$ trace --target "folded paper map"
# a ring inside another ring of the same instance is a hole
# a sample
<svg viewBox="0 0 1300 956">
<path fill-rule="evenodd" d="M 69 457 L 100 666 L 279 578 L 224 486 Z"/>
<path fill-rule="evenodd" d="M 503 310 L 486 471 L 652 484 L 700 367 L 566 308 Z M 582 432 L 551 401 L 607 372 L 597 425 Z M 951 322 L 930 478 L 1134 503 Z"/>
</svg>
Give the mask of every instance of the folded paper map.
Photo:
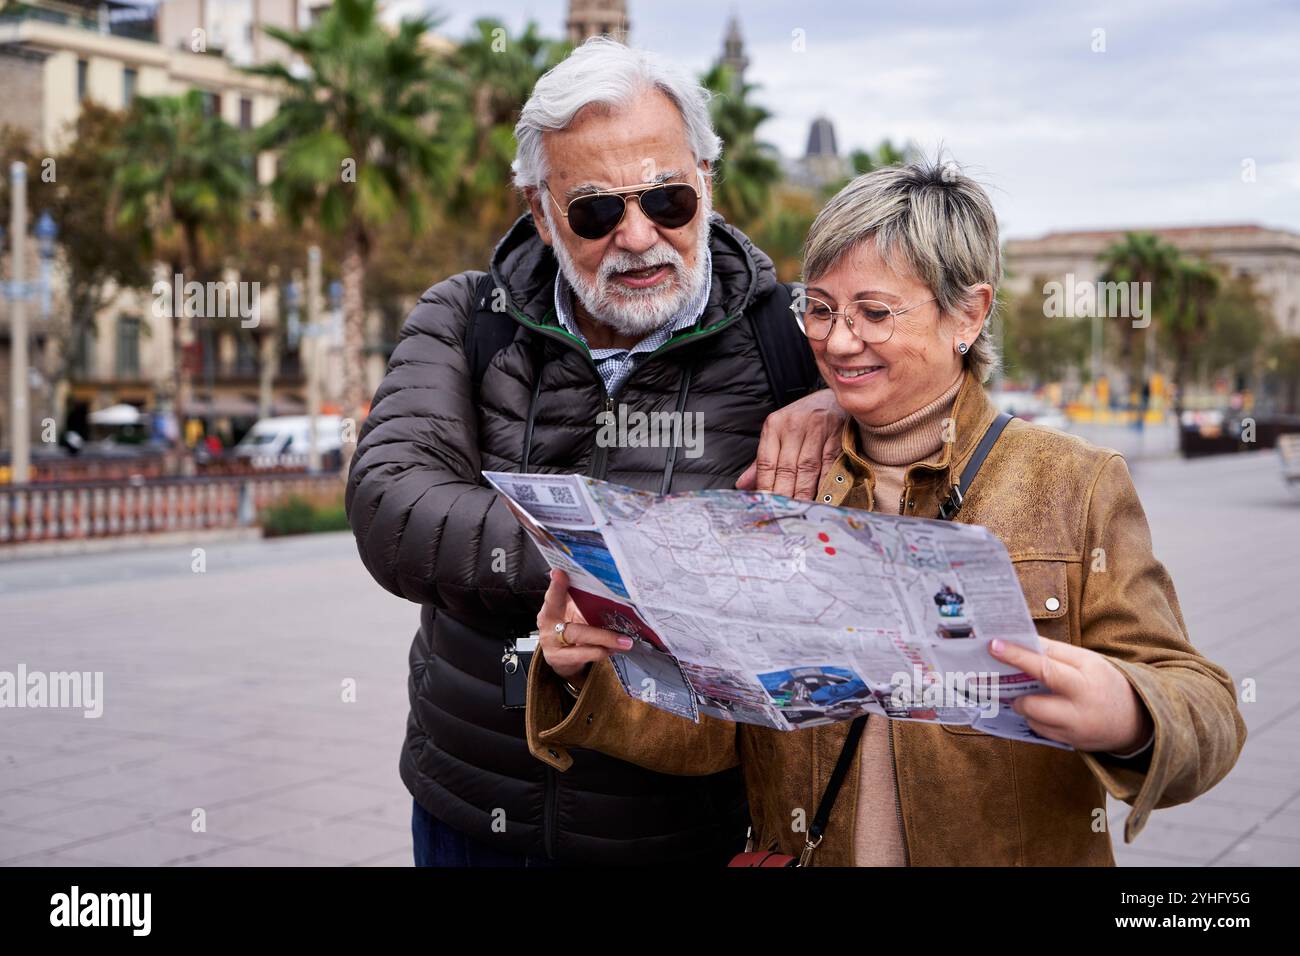
<svg viewBox="0 0 1300 956">
<path fill-rule="evenodd" d="M 995 637 L 1041 651 L 1017 576 L 1002 542 L 981 526 L 844 509 L 775 495 L 726 490 L 707 490 L 662 496 L 576 475 L 483 473 L 501 493 L 550 566 L 568 573 L 572 598 L 588 623 L 631 636 L 635 646 L 610 658 L 625 689 L 633 697 L 696 722 L 702 715 L 790 731 L 871 713 L 898 719 L 968 726 L 1000 738 L 1065 747 L 1035 734 L 1008 704 L 1019 695 L 1048 692 L 1040 682 L 991 657 L 987 644 Z"/>
</svg>

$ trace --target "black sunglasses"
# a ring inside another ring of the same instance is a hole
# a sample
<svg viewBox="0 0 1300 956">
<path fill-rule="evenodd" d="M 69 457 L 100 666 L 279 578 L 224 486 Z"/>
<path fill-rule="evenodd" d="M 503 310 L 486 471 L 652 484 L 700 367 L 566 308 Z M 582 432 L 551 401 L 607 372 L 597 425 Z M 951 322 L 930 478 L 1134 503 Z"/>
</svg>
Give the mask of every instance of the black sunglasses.
<svg viewBox="0 0 1300 956">
<path fill-rule="evenodd" d="M 567 220 L 574 233 L 584 239 L 595 240 L 607 236 L 620 224 L 626 213 L 628 198 L 635 198 L 646 216 L 655 223 L 666 228 L 681 228 L 695 217 L 699 203 L 699 194 L 695 187 L 685 183 L 663 183 L 650 186 L 635 186 L 584 195 L 571 200 L 566 207 L 561 207 L 544 181 L 543 186 L 558 210 Z"/>
</svg>

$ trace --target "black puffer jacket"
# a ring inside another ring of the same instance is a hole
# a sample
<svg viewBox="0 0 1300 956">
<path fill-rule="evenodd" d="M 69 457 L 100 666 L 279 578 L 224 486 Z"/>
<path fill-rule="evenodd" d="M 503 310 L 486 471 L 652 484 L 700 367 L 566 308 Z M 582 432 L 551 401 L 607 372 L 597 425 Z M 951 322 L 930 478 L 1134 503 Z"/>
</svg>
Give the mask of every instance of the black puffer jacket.
<svg viewBox="0 0 1300 956">
<path fill-rule="evenodd" d="M 561 775 L 530 756 L 521 711 L 502 709 L 501 658 L 505 638 L 531 632 L 546 586 L 546 567 L 497 493 L 480 478 L 480 470 L 520 471 L 529 434 L 528 470 L 585 474 L 659 491 L 670 451 L 661 447 L 596 447 L 597 415 L 612 403 L 584 346 L 559 327 L 552 308 L 556 261 L 525 215 L 500 243 L 490 266 L 497 286 L 506 289 L 518 332 L 492 359 L 475 400 L 463 344 L 481 272 L 459 274 L 428 289 L 406 321 L 353 458 L 347 494 L 348 514 L 364 564 L 383 587 L 424 607 L 410 655 L 410 717 L 399 771 L 410 792 L 431 813 L 474 838 L 505 849 L 580 863 L 722 862 L 742 842 L 748 818 L 737 771 L 701 778 L 664 776 L 593 752 L 579 752 L 570 771 Z M 710 239 L 714 273 L 709 305 L 694 329 L 680 334 L 637 366 L 615 398 L 631 410 L 670 412 L 685 398 L 685 411 L 703 413 L 703 454 L 691 459 L 679 450 L 671 471 L 672 491 L 731 486 L 755 454 L 762 423 L 775 407 L 748 313 L 778 288 L 771 261 L 742 234 L 715 216 Z"/>
</svg>

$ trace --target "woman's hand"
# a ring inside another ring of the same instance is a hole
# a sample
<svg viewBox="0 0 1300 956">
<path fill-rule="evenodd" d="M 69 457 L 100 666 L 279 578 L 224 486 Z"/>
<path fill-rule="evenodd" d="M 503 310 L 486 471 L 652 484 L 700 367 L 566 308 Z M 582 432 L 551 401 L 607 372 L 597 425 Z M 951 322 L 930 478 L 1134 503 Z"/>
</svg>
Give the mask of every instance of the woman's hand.
<svg viewBox="0 0 1300 956">
<path fill-rule="evenodd" d="M 592 663 L 633 647 L 632 639 L 616 632 L 587 625 L 580 612 L 569 597 L 569 579 L 563 571 L 551 570 L 550 575 L 551 581 L 537 619 L 541 650 L 546 661 L 559 676 L 579 687 L 584 683 L 587 670 Z M 567 643 L 562 643 L 555 627 L 560 622 L 565 622 L 564 638 Z"/>
<path fill-rule="evenodd" d="M 822 475 L 840 454 L 843 423 L 847 416 L 836 402 L 833 392 L 829 388 L 818 390 L 768 415 L 763 425 L 756 458 L 736 482 L 738 489 L 773 493 L 811 500 L 816 493 Z"/>
<path fill-rule="evenodd" d="M 1011 709 L 1025 717 L 1031 728 L 1041 736 L 1070 745 L 1081 751 L 1125 754 L 1143 745 L 1153 732 L 1154 725 L 1146 708 L 1123 673 L 1099 653 L 1064 642 L 1041 638 L 1044 654 L 1039 654 L 1021 646 L 998 640 L 990 642 L 990 651 L 994 657 L 1043 682 L 1052 693 L 1027 695 L 1014 701 Z"/>
</svg>

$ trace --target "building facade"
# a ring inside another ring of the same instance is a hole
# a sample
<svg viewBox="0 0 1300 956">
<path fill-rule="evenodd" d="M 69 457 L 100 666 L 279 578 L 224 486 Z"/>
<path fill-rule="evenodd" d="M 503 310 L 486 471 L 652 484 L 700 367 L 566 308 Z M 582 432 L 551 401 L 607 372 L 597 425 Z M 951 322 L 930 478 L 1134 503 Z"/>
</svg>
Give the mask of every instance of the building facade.
<svg viewBox="0 0 1300 956">
<path fill-rule="evenodd" d="M 630 27 L 626 0 L 569 0 L 567 15 L 565 21 L 565 36 L 570 45 L 577 46 L 594 36 L 608 36 L 621 42 L 628 42 Z"/>
<path fill-rule="evenodd" d="M 1035 282 L 1058 280 L 1073 274 L 1076 284 L 1099 281 L 1102 269 L 1099 259 L 1104 250 L 1122 239 L 1127 232 L 1152 233 L 1178 248 L 1184 254 L 1224 265 L 1232 276 L 1250 276 L 1257 290 L 1268 298 L 1276 329 L 1286 336 L 1300 336 L 1300 234 L 1253 224 L 1217 226 L 1054 232 L 1035 239 L 1008 240 L 1004 248 L 1007 276 L 1004 284 L 1008 291 L 1020 295 L 1034 290 Z"/>
<path fill-rule="evenodd" d="M 293 30 L 309 25 L 329 4 L 287 0 L 173 0 L 150 7 L 130 3 L 33 0 L 0 20 L 0 123 L 23 131 L 37 151 L 59 152 L 85 101 L 125 110 L 136 96 L 176 95 L 195 89 L 203 91 L 212 111 L 236 128 L 249 131 L 267 121 L 278 109 L 276 90 L 269 81 L 243 72 L 239 67 L 288 58 L 286 48 L 262 31 L 268 25 Z M 93 326 L 78 342 L 61 342 L 39 301 L 28 301 L 27 314 L 31 334 L 33 435 L 39 435 L 41 421 L 66 409 L 69 427 L 81 427 L 89 412 L 121 402 L 152 410 L 175 390 L 173 339 L 177 326 L 168 309 L 157 309 L 152 290 L 121 290 L 95 318 Z M 305 362 L 313 351 L 301 348 L 301 336 L 286 335 L 288 320 L 277 289 L 261 289 L 256 327 L 207 323 L 186 332 L 190 388 L 183 411 L 228 436 L 262 415 L 302 413 L 305 409 Z M 50 350 L 70 348 L 76 359 L 61 396 L 39 371 L 57 364 Z M 9 304 L 0 299 L 0 377 L 8 396 Z M 57 256 L 53 265 L 49 314 L 67 307 L 60 293 Z M 264 185 L 274 177 L 274 157 L 265 153 L 257 158 L 256 177 Z M 26 275 L 33 280 L 41 271 L 30 241 Z M 0 421 L 0 446 L 8 447 L 8 401 Z M 322 339 L 322 364 L 329 363 L 329 339 Z M 0 268 L 9 275 L 8 241 Z M 170 283 L 174 280 L 160 268 L 156 279 Z M 327 376 L 326 401 L 336 380 Z M 29 209 L 33 222 L 42 210 Z"/>
</svg>

